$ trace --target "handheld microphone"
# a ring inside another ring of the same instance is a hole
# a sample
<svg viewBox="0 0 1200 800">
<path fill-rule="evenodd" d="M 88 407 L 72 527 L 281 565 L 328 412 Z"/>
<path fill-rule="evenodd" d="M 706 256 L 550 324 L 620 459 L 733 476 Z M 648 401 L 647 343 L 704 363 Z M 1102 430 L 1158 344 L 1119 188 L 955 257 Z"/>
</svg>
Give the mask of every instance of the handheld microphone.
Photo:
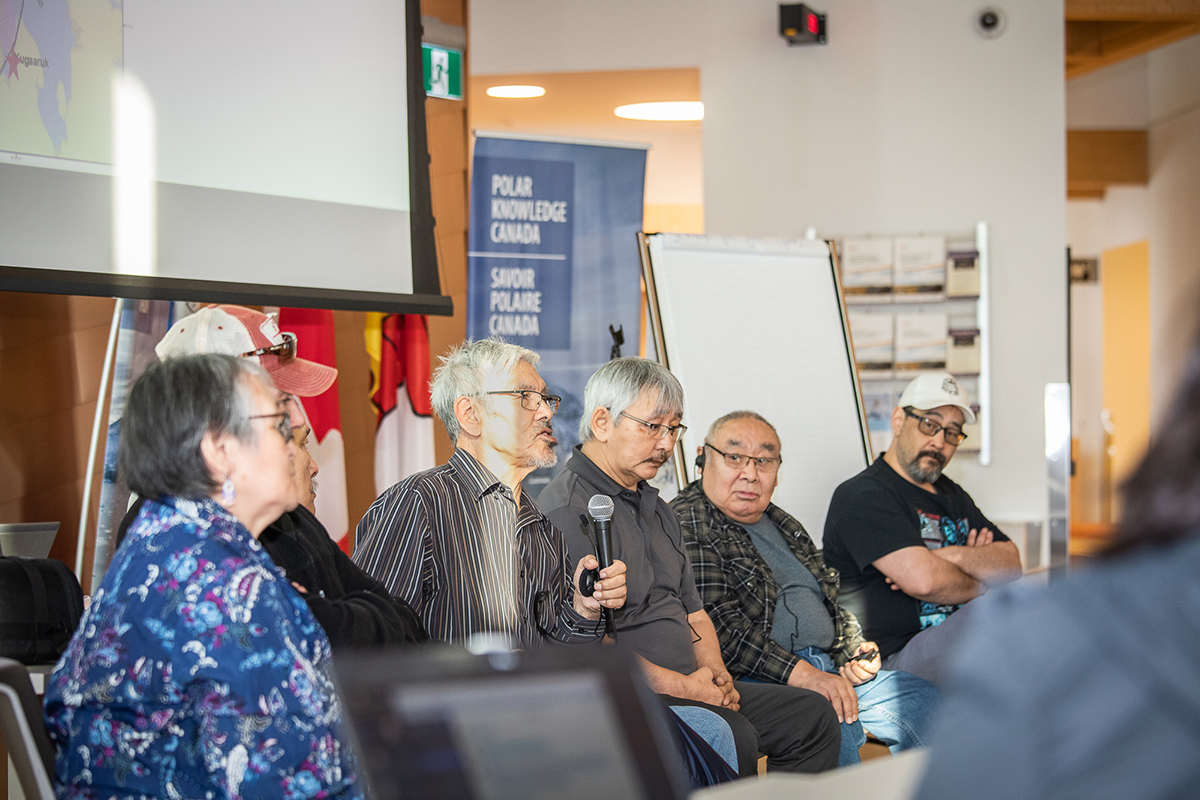
<svg viewBox="0 0 1200 800">
<path fill-rule="evenodd" d="M 600 570 L 612 565 L 611 521 L 614 511 L 614 505 L 611 497 L 601 494 L 596 494 L 589 499 L 588 510 L 597 547 L 597 556 L 600 566 Z M 602 610 L 605 620 L 605 629 L 606 633 L 615 637 L 615 633 L 612 610 L 604 606 Z"/>
</svg>

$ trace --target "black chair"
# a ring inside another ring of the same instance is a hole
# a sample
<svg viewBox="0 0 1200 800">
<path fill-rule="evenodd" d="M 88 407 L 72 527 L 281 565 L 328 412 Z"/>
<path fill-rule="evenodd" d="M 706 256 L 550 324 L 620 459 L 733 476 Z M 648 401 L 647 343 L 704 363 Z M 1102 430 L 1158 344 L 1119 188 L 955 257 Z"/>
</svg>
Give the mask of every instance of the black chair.
<svg viewBox="0 0 1200 800">
<path fill-rule="evenodd" d="M 35 692 L 27 670 L 20 662 L 0 657 L 0 736 L 4 741 L 14 765 L 24 796 L 30 800 L 53 800 L 54 796 L 50 777 L 53 773 L 55 750 L 46 730 L 42 713 L 42 704 Z"/>
</svg>

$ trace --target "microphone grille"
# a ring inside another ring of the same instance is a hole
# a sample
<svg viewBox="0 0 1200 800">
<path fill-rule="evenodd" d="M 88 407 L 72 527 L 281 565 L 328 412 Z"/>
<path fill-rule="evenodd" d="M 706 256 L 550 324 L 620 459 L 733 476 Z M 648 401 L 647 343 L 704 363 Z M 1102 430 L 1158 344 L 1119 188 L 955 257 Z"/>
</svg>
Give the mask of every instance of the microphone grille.
<svg viewBox="0 0 1200 800">
<path fill-rule="evenodd" d="M 591 497 L 588 504 L 588 512 L 591 517 L 596 520 L 609 520 L 613 517 L 614 505 L 612 499 L 608 496 L 601 494 L 596 494 Z"/>
</svg>

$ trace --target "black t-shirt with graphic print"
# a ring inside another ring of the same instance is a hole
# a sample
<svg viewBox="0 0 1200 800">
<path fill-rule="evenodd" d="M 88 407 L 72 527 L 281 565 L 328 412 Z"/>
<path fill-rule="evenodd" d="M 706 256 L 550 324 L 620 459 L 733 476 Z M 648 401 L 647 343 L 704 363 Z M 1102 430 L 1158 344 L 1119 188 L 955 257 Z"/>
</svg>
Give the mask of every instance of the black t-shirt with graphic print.
<svg viewBox="0 0 1200 800">
<path fill-rule="evenodd" d="M 841 484 L 834 492 L 825 522 L 823 545 L 826 563 L 841 573 L 840 604 L 856 615 L 867 639 L 877 642 L 884 658 L 896 652 L 921 630 L 939 624 L 960 606 L 928 603 L 891 588 L 872 562 L 901 548 L 922 545 L 930 549 L 965 544 L 971 529 L 991 528 L 996 541 L 1009 541 L 990 520 L 986 518 L 963 489 L 943 474 L 935 484 L 936 494 L 925 491 L 898 475 L 881 456 L 865 471 Z"/>
</svg>

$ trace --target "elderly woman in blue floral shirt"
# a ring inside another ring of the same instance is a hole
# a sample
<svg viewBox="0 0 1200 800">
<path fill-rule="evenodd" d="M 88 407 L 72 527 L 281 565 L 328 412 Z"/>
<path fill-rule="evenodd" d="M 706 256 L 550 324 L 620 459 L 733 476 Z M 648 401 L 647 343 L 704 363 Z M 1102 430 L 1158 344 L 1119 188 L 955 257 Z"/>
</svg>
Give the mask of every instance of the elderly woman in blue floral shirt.
<svg viewBox="0 0 1200 800">
<path fill-rule="evenodd" d="M 174 359 L 150 366 L 132 389 L 122 420 L 119 467 L 131 489 L 148 499 L 96 592 L 76 634 L 49 681 L 45 702 L 48 729 L 57 749 L 55 782 L 59 797 L 268 798 L 362 797 L 351 752 L 341 737 L 342 715 L 329 675 L 329 642 L 308 607 L 255 539 L 269 523 L 298 503 L 290 476 L 294 455 L 287 401 L 258 364 L 226 356 L 204 355 Z"/>
</svg>

